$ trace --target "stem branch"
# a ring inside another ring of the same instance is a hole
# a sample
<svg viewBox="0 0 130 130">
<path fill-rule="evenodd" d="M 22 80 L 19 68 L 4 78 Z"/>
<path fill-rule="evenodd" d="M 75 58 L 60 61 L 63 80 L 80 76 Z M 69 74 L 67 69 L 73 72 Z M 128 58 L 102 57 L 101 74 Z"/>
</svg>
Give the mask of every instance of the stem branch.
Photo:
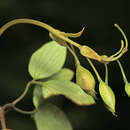
<svg viewBox="0 0 130 130">
<path fill-rule="evenodd" d="M 105 72 L 106 70 L 105 77 L 105 83 L 108 84 L 108 68 L 106 63 L 104 64 L 105 66 Z"/>
<path fill-rule="evenodd" d="M 28 91 L 32 83 L 32 81 L 28 82 L 28 83 L 24 91 L 21 95 L 22 96 L 20 96 L 15 100 L 11 103 L 14 105 L 15 105 L 21 100 L 22 100 Z"/>
<path fill-rule="evenodd" d="M 123 78 L 123 79 L 126 84 L 127 80 L 127 79 L 123 68 L 119 60 L 117 60 L 117 62 L 120 68 Z"/>
<path fill-rule="evenodd" d="M 93 69 L 96 75 L 99 82 L 101 81 L 101 78 L 98 72 L 93 64 L 89 58 L 87 58 L 87 59 L 89 63 Z"/>
<path fill-rule="evenodd" d="M 4 110 L 3 107 L 0 107 L 0 117 L 1 125 L 2 129 L 7 129 L 6 126 L 4 114 Z"/>
<path fill-rule="evenodd" d="M 31 19 L 16 19 L 14 20 L 13 20 L 9 22 L 0 28 L 0 37 L 2 35 L 5 30 L 12 26 L 16 24 L 24 23 L 36 25 L 43 28 L 47 30 L 59 38 L 77 47 L 78 48 L 80 48 L 80 44 L 77 43 L 64 36 L 59 33 L 61 32 L 55 29 L 49 25 L 45 23 L 35 20 Z"/>
</svg>

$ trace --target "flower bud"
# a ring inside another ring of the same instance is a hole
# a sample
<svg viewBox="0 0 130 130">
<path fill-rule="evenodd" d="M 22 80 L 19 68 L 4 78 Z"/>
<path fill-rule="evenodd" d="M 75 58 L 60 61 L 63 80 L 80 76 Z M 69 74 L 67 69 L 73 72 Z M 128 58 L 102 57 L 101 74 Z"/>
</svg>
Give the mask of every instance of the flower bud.
<svg viewBox="0 0 130 130">
<path fill-rule="evenodd" d="M 94 89 L 95 89 L 95 80 L 93 76 L 90 71 L 80 65 L 77 65 L 76 70 L 76 81 L 79 86 L 91 95 L 95 97 L 95 93 L 96 93 Z"/>
<path fill-rule="evenodd" d="M 129 98 L 130 96 L 130 83 L 126 82 L 125 87 L 125 91 L 127 94 Z"/>
<path fill-rule="evenodd" d="M 95 51 L 91 48 L 87 46 L 83 45 L 85 46 L 82 46 L 78 49 L 80 49 L 81 56 L 82 55 L 88 58 L 94 59 L 98 61 L 101 61 L 101 56 Z"/>
<path fill-rule="evenodd" d="M 115 115 L 115 96 L 113 91 L 112 90 L 105 82 L 101 81 L 100 80 L 99 87 L 99 92 L 101 96 L 102 99 L 107 106 L 107 107 L 109 110 L 110 111 Z"/>
</svg>

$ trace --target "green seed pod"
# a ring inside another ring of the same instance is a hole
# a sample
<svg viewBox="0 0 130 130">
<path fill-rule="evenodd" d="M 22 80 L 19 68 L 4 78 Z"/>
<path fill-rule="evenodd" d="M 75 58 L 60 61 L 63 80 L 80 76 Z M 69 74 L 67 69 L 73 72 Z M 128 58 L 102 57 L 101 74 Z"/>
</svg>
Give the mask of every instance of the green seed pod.
<svg viewBox="0 0 130 130">
<path fill-rule="evenodd" d="M 130 83 L 126 82 L 125 87 L 125 91 L 127 94 L 129 98 L 130 96 Z"/>
<path fill-rule="evenodd" d="M 95 91 L 95 80 L 93 76 L 90 71 L 80 65 L 77 65 L 76 70 L 76 81 L 79 86 L 91 95 L 95 97 L 96 92 Z"/>
<path fill-rule="evenodd" d="M 101 81 L 100 80 L 99 87 L 99 92 L 101 96 L 102 99 L 107 106 L 107 107 L 109 110 L 110 111 L 115 115 L 115 96 L 113 91 L 112 90 L 105 82 Z"/>
</svg>

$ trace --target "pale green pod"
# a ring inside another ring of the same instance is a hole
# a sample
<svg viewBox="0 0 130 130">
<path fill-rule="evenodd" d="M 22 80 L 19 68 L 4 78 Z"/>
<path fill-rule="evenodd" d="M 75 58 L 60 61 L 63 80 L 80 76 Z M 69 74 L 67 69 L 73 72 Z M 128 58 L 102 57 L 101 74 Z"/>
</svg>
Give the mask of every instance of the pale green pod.
<svg viewBox="0 0 130 130">
<path fill-rule="evenodd" d="M 128 96 L 129 98 L 130 96 L 130 83 L 128 82 L 126 82 L 125 87 L 125 91 Z"/>
<path fill-rule="evenodd" d="M 110 112 L 111 111 L 115 116 L 115 104 L 116 100 L 115 102 L 115 96 L 113 91 L 112 90 L 105 82 L 101 81 L 100 80 L 99 87 L 99 92 L 101 96 L 102 99 L 106 105 Z"/>
<path fill-rule="evenodd" d="M 76 81 L 79 86 L 84 90 L 90 94 L 90 95 L 95 96 L 96 92 L 95 91 L 95 80 L 93 76 L 90 71 L 80 65 L 77 65 L 76 70 Z"/>
</svg>

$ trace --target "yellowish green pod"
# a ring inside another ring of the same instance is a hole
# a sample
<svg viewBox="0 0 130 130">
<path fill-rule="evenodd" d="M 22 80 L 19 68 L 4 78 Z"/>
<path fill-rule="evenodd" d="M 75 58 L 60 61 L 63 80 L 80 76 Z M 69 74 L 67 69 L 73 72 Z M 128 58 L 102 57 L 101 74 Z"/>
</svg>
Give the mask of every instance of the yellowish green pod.
<svg viewBox="0 0 130 130">
<path fill-rule="evenodd" d="M 84 57 L 94 59 L 100 61 L 101 61 L 101 56 L 95 51 L 91 48 L 87 46 L 83 45 L 85 46 L 80 46 L 80 49 L 79 47 L 81 55 L 86 56 Z"/>
<path fill-rule="evenodd" d="M 95 80 L 93 76 L 90 71 L 80 65 L 77 65 L 76 68 L 76 81 L 79 86 L 91 95 L 95 97 L 96 92 L 95 91 Z"/>
<path fill-rule="evenodd" d="M 127 94 L 129 98 L 130 96 L 130 83 L 128 82 L 126 82 L 125 87 L 125 91 Z"/>
<path fill-rule="evenodd" d="M 110 87 L 104 82 L 101 80 L 99 84 L 99 92 L 101 96 L 102 99 L 106 105 L 110 112 L 111 111 L 115 116 L 115 97 L 114 93 Z"/>
</svg>

